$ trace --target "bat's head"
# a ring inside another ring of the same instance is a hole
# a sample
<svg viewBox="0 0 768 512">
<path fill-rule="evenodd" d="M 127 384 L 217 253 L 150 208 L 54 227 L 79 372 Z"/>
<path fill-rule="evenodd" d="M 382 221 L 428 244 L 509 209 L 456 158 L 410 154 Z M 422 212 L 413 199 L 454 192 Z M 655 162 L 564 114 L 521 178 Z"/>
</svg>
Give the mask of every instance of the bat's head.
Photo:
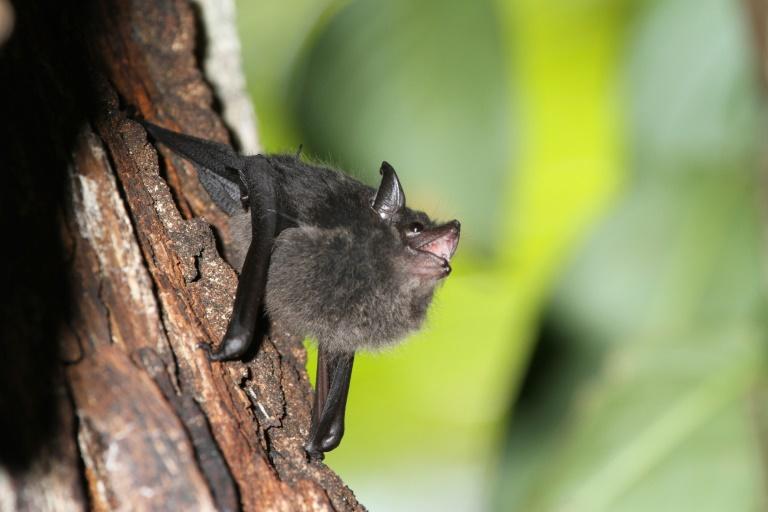
<svg viewBox="0 0 768 512">
<path fill-rule="evenodd" d="M 450 262 L 458 245 L 460 234 L 460 223 L 456 220 L 441 224 L 432 221 L 425 213 L 407 208 L 405 202 L 405 194 L 395 171 L 388 162 L 383 162 L 380 171 L 382 178 L 381 183 L 370 206 L 383 222 L 397 229 L 404 247 L 406 267 L 414 276 L 428 283 L 446 277 L 451 271 Z"/>
</svg>

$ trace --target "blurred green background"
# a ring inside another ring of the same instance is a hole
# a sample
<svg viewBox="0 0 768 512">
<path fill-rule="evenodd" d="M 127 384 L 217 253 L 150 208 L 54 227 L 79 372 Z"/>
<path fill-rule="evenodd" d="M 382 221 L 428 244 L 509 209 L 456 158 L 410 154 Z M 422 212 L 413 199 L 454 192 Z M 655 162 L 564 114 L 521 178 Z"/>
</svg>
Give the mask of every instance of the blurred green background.
<svg viewBox="0 0 768 512">
<path fill-rule="evenodd" d="M 462 239 L 452 275 L 437 295 L 426 330 L 391 352 L 361 356 L 356 359 L 344 443 L 326 459 L 371 510 L 678 511 L 765 510 L 768 506 L 768 389 L 766 385 L 763 229 L 766 197 L 760 190 L 759 158 L 765 139 L 765 108 L 757 79 L 748 16 L 742 2 L 727 0 L 612 1 L 604 0 L 387 0 L 284 0 L 280 2 L 240 0 L 238 20 L 249 87 L 256 106 L 262 143 L 268 152 L 293 151 L 301 144 L 312 157 L 335 164 L 373 185 L 382 159 L 394 163 L 411 204 L 441 218 L 462 220 Z"/>
</svg>

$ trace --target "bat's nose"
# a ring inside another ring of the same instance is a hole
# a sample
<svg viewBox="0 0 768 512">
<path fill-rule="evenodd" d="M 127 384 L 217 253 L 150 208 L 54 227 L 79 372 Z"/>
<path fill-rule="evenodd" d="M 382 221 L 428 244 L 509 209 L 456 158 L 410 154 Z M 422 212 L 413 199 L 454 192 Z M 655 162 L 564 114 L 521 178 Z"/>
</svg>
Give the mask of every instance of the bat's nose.
<svg viewBox="0 0 768 512">
<path fill-rule="evenodd" d="M 448 237 L 448 242 L 450 246 L 449 255 L 448 259 L 452 258 L 457 248 L 459 241 L 461 228 L 461 224 L 458 220 L 454 220 L 448 223 L 451 228 L 451 236 Z"/>
</svg>

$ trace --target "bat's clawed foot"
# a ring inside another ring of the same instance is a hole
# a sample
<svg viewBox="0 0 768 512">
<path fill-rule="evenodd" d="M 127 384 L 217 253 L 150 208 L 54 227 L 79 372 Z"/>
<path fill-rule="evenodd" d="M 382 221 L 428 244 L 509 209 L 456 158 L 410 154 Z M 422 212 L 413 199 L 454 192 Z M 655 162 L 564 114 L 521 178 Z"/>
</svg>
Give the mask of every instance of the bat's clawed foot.
<svg viewBox="0 0 768 512">
<path fill-rule="evenodd" d="M 212 345 L 204 342 L 197 343 L 197 348 L 204 351 L 208 360 L 211 361 L 220 361 L 221 359 L 219 353 L 213 349 Z"/>
<path fill-rule="evenodd" d="M 313 445 L 311 447 L 308 443 L 305 447 L 308 458 L 310 462 L 320 462 L 324 460 L 324 452 L 320 451 L 317 447 Z"/>
<path fill-rule="evenodd" d="M 343 435 L 343 427 L 339 431 L 334 424 L 331 430 L 322 439 L 316 432 L 305 446 L 305 449 L 311 461 L 320 461 L 324 459 L 324 453 L 335 449 L 341 442 Z"/>
<path fill-rule="evenodd" d="M 202 342 L 197 344 L 197 348 L 205 351 L 209 361 L 224 361 L 237 359 L 243 356 L 250 346 L 244 337 L 233 337 L 231 338 L 225 338 L 218 350 L 213 349 L 211 344 Z"/>
</svg>

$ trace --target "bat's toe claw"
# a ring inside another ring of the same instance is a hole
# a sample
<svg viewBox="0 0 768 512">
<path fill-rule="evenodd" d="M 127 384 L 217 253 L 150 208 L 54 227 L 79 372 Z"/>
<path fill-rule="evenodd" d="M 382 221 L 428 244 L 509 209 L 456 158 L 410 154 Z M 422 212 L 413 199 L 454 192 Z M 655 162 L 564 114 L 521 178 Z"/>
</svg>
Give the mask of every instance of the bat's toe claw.
<svg viewBox="0 0 768 512">
<path fill-rule="evenodd" d="M 203 342 L 197 343 L 197 349 L 204 351 L 209 361 L 217 361 L 221 360 L 219 354 L 213 350 L 211 344 Z"/>
<path fill-rule="evenodd" d="M 343 434 L 343 430 L 339 431 L 333 428 L 332 431 L 325 436 L 321 438 L 316 435 L 305 445 L 305 450 L 309 457 L 310 461 L 322 461 L 324 458 L 324 453 L 331 451 L 339 445 Z"/>
<path fill-rule="evenodd" d="M 310 462 L 320 462 L 324 460 L 324 452 L 319 449 L 314 443 L 310 442 L 305 446 L 305 450 L 307 454 L 308 458 Z"/>
<path fill-rule="evenodd" d="M 223 361 L 234 360 L 242 357 L 250 345 L 244 337 L 233 337 L 231 338 L 225 338 L 218 349 L 213 349 L 211 344 L 207 343 L 199 343 L 197 347 L 205 351 L 209 361 Z"/>
</svg>

